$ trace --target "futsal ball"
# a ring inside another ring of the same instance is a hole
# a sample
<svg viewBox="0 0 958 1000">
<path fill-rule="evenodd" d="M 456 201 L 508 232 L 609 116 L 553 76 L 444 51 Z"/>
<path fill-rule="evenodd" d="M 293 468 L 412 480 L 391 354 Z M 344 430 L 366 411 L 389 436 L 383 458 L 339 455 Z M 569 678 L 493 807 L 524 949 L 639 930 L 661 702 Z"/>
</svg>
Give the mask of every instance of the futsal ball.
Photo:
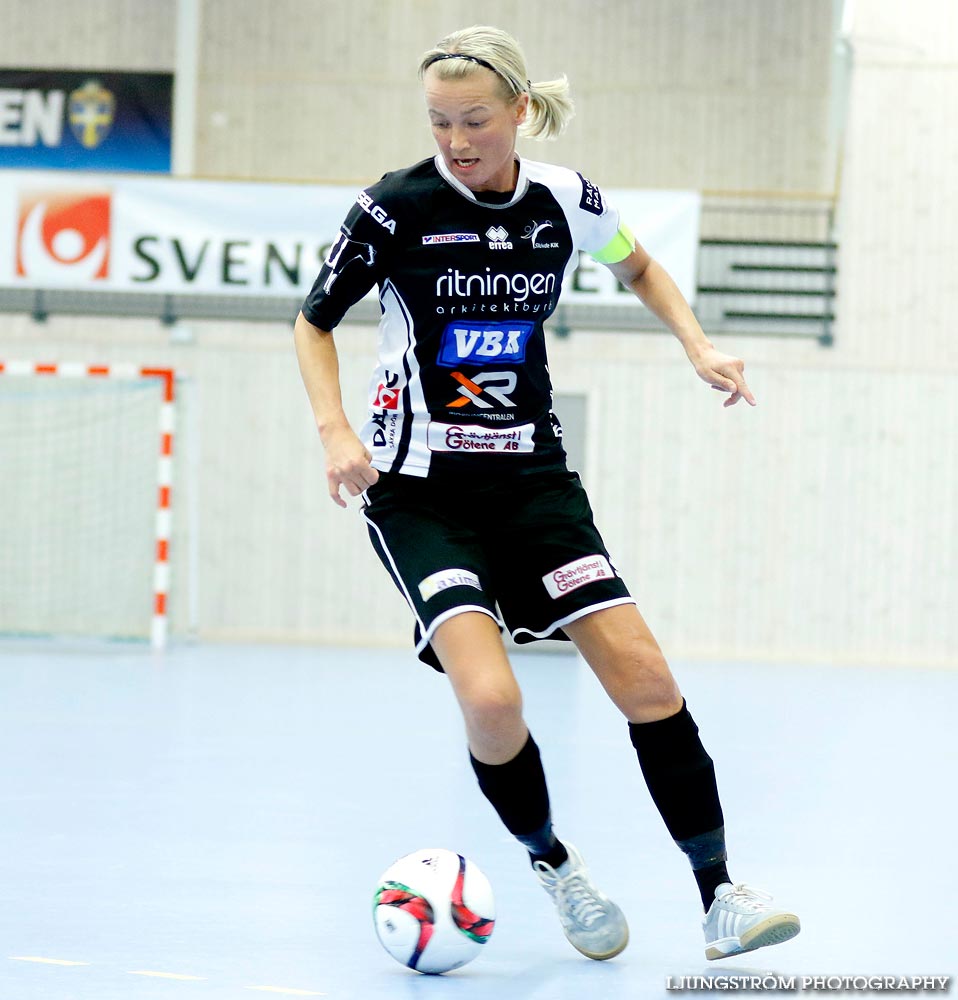
<svg viewBox="0 0 958 1000">
<path fill-rule="evenodd" d="M 374 894 L 373 907 L 376 932 L 385 950 L 397 961 L 420 973 L 439 974 L 461 967 L 476 958 L 493 931 L 495 919 L 493 893 L 488 879 L 473 862 L 452 851 L 443 849 L 423 849 L 400 858 L 382 874 Z"/>
</svg>

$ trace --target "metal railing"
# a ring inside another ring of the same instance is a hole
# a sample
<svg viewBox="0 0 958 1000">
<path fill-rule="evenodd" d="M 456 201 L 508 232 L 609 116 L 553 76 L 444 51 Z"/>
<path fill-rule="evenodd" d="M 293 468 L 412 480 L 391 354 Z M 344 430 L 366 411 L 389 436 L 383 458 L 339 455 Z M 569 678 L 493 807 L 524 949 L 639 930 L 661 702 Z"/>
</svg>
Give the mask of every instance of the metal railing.
<svg viewBox="0 0 958 1000">
<path fill-rule="evenodd" d="M 823 346 L 833 345 L 838 272 L 834 198 L 821 195 L 714 194 L 704 197 L 696 308 L 699 319 L 710 332 L 790 337 L 813 337 Z"/>
</svg>

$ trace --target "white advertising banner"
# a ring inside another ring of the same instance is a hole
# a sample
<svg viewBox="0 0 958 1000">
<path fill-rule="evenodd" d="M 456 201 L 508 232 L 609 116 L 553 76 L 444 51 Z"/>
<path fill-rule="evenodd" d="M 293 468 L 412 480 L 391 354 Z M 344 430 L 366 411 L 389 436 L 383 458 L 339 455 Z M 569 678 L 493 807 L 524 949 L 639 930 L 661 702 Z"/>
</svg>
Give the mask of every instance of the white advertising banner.
<svg viewBox="0 0 958 1000">
<path fill-rule="evenodd" d="M 308 292 L 359 188 L 325 185 L 238 182 L 74 173 L 0 171 L 0 287 L 72 289 L 86 291 L 300 297 Z M 696 192 L 609 190 L 604 192 L 643 245 L 664 265 L 691 302 L 694 297 L 700 202 Z M 599 304 L 626 301 L 609 270 L 584 256 L 562 299 Z"/>
</svg>

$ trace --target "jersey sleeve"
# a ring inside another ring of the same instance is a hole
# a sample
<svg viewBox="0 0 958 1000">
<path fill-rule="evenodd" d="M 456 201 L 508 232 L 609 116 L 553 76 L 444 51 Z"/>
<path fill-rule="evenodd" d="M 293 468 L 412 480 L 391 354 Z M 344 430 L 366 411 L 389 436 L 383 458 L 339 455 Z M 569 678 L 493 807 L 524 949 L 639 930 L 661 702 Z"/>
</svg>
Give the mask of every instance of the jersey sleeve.
<svg viewBox="0 0 958 1000">
<path fill-rule="evenodd" d="M 570 222 L 576 247 L 594 256 L 603 253 L 615 239 L 620 225 L 620 219 L 618 211 L 607 199 L 599 187 L 579 173 L 575 173 L 573 200 L 578 195 L 578 203 L 572 205 Z"/>
<path fill-rule="evenodd" d="M 346 218 L 302 307 L 303 314 L 308 321 L 321 329 L 332 330 L 340 323 L 350 308 L 367 294 L 380 279 L 395 236 L 396 224 L 384 208 L 375 201 L 375 188 L 361 192 Z"/>
</svg>

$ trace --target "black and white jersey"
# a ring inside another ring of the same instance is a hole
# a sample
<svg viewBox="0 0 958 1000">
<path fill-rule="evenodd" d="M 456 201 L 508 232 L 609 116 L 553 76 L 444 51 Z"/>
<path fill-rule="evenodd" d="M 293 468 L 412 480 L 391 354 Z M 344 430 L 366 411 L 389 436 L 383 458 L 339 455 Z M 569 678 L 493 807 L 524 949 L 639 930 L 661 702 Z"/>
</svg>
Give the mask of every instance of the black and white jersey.
<svg viewBox="0 0 958 1000">
<path fill-rule="evenodd" d="M 554 415 L 543 324 L 556 307 L 564 275 L 576 267 L 579 249 L 599 255 L 616 238 L 620 219 L 593 184 L 573 170 L 521 159 L 517 190 L 499 203 L 483 201 L 450 174 L 440 156 L 392 173 L 359 194 L 302 309 L 306 320 L 324 330 L 334 330 L 351 306 L 378 284 L 381 309 L 378 361 L 369 389 L 369 417 L 360 434 L 376 469 L 423 477 L 449 474 L 522 472 L 565 467 L 560 425 Z"/>
</svg>

